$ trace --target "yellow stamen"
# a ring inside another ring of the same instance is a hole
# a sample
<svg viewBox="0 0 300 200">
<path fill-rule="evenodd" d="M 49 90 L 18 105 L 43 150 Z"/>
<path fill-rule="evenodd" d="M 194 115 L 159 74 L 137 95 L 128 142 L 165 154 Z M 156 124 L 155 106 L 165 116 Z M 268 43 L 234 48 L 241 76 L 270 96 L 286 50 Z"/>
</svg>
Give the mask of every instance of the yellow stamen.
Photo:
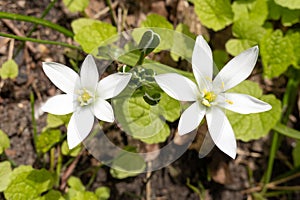
<svg viewBox="0 0 300 200">
<path fill-rule="evenodd" d="M 208 92 L 205 88 L 203 91 L 203 96 L 201 102 L 202 104 L 208 107 L 211 107 L 211 102 L 213 102 L 216 98 L 217 97 L 215 93 L 213 92 Z"/>
<path fill-rule="evenodd" d="M 80 106 L 84 106 L 89 104 L 93 101 L 93 97 L 91 93 L 88 90 L 84 89 L 79 91 L 79 95 L 77 100 L 79 101 L 80 105 Z"/>
<path fill-rule="evenodd" d="M 232 106 L 233 102 L 233 101 L 226 99 L 225 101 L 229 104 L 231 104 Z"/>
</svg>

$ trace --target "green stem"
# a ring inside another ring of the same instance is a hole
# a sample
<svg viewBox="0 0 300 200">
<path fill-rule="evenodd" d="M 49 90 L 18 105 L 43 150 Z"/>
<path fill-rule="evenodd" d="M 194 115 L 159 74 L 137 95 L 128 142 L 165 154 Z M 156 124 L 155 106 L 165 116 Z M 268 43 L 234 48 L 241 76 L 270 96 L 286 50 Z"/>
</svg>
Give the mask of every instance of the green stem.
<svg viewBox="0 0 300 200">
<path fill-rule="evenodd" d="M 43 12 L 40 18 L 41 19 L 43 19 L 49 12 L 53 7 L 57 1 L 58 0 L 52 0 L 45 10 Z M 38 25 L 36 24 L 34 24 L 34 25 L 31 29 L 26 35 L 26 37 L 30 37 L 31 35 L 36 29 Z M 24 47 L 25 43 L 25 41 L 23 41 L 21 45 L 18 46 L 20 47 L 18 47 L 14 56 L 15 57 L 19 54 L 20 50 Z"/>
<path fill-rule="evenodd" d="M 295 91 L 297 91 L 298 86 L 300 82 L 299 78 L 300 74 L 300 70 L 293 70 L 292 77 L 290 77 L 287 84 L 286 91 L 283 98 L 282 104 L 283 110 L 283 114 L 281 120 L 282 123 L 285 124 L 287 123 L 289 118 L 288 118 L 293 109 L 293 107 L 295 103 L 297 95 L 296 95 Z M 272 174 L 274 162 L 276 154 L 277 151 L 280 146 L 281 140 L 282 140 L 282 136 L 276 131 L 274 131 L 274 134 L 272 139 L 272 143 L 270 151 L 270 155 L 269 157 L 267 170 L 265 174 L 264 182 L 264 186 L 262 192 L 263 195 L 267 190 L 267 184 L 270 182 Z"/>
<path fill-rule="evenodd" d="M 52 172 L 54 172 L 55 162 L 55 148 L 53 148 L 55 147 L 51 148 L 50 153 L 50 167 L 49 171 Z"/>
<path fill-rule="evenodd" d="M 106 3 L 109 8 L 111 16 L 112 16 L 112 24 L 114 25 L 118 24 L 116 22 L 116 16 L 114 12 L 112 7 L 111 0 L 106 0 Z"/>
<path fill-rule="evenodd" d="M 33 92 L 31 90 L 30 94 L 30 98 L 31 112 L 32 123 L 33 133 L 33 138 L 35 147 L 36 147 L 37 135 L 37 126 L 35 118 L 35 114 L 34 103 L 35 101 Z"/>
<path fill-rule="evenodd" d="M 0 31 L 0 36 L 11 38 L 23 41 L 27 41 L 32 42 L 46 44 L 57 45 L 66 47 L 74 49 L 81 50 L 81 48 L 77 46 L 68 44 L 66 43 L 54 41 L 45 40 L 37 39 L 26 37 L 17 36 L 12 34 L 2 33 Z"/>
<path fill-rule="evenodd" d="M 59 32 L 60 32 L 69 37 L 73 37 L 74 36 L 73 32 L 72 32 L 65 28 L 61 26 L 51 22 L 47 20 L 42 19 L 30 16 L 23 15 L 19 14 L 3 12 L 0 11 L 0 18 L 2 18 L 14 20 L 30 22 L 36 24 L 37 24 L 51 28 Z"/>
<path fill-rule="evenodd" d="M 56 169 L 56 176 L 55 185 L 58 189 L 60 182 L 60 175 L 62 167 L 62 159 L 61 146 L 58 146 L 57 153 L 58 151 L 58 155 Z"/>
</svg>

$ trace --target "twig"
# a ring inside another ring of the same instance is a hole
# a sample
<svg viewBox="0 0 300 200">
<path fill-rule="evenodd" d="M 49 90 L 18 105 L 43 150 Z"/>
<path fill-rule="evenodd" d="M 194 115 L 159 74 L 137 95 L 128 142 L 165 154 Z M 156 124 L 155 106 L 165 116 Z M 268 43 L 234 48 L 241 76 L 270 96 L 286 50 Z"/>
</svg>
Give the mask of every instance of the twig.
<svg viewBox="0 0 300 200">
<path fill-rule="evenodd" d="M 73 161 L 66 170 L 62 176 L 61 181 L 60 189 L 62 192 L 65 188 L 67 183 L 67 179 L 70 177 L 74 170 L 80 158 L 84 151 L 85 150 L 82 150 Z"/>
<path fill-rule="evenodd" d="M 146 200 L 151 200 L 151 192 L 152 194 L 151 189 L 151 178 L 150 180 L 151 175 L 151 171 L 148 171 L 146 174 L 146 181 L 147 179 L 146 186 Z M 152 163 L 150 160 L 148 163 L 148 169 L 151 169 L 152 167 L 152 165 L 151 167 Z"/>
<path fill-rule="evenodd" d="M 12 59 L 13 57 L 14 42 L 14 39 L 11 39 L 10 41 L 8 55 L 8 60 Z"/>
<path fill-rule="evenodd" d="M 2 19 L 2 20 L 5 24 L 6 26 L 12 30 L 15 35 L 22 37 L 26 36 L 25 35 L 19 31 L 19 29 L 15 27 L 15 26 L 11 21 L 6 19 Z M 36 53 L 36 51 L 32 44 L 28 43 L 26 43 L 26 45 L 30 50 L 32 53 Z"/>
<path fill-rule="evenodd" d="M 105 8 L 94 15 L 93 18 L 95 19 L 99 18 L 104 15 L 111 10 L 110 9 L 109 7 L 105 7 Z M 118 1 L 114 2 L 111 4 L 112 9 L 115 9 L 117 7 L 118 3 Z"/>
</svg>

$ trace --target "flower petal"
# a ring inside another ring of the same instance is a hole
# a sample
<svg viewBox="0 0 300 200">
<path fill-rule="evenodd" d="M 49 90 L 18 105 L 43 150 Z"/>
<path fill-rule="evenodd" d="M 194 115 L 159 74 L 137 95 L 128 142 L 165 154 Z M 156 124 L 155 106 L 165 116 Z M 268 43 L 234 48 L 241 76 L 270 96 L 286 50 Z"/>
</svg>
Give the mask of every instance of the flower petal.
<svg viewBox="0 0 300 200">
<path fill-rule="evenodd" d="M 189 133 L 198 127 L 205 114 L 206 110 L 204 108 L 200 107 L 199 102 L 195 101 L 197 102 L 195 102 L 183 112 L 179 121 L 178 130 L 179 135 L 183 135 Z"/>
<path fill-rule="evenodd" d="M 75 86 L 79 81 L 79 77 L 77 73 L 70 68 L 64 65 L 58 63 L 52 62 L 43 62 L 43 69 L 48 78 L 52 81 L 53 84 L 64 92 L 68 94 L 73 94 L 74 92 Z"/>
<path fill-rule="evenodd" d="M 94 104 L 93 108 L 93 112 L 96 117 L 100 120 L 108 122 L 113 122 L 114 120 L 114 115 L 112 107 L 108 102 L 103 99 L 99 98 L 98 98 Z"/>
<path fill-rule="evenodd" d="M 199 155 L 198 153 L 199 158 L 202 158 L 209 154 L 215 145 L 215 144 L 212 139 L 210 134 L 207 130 L 207 133 L 205 135 L 199 151 Z"/>
<path fill-rule="evenodd" d="M 235 136 L 232 128 L 225 114 L 220 108 L 216 107 L 211 107 L 208 111 L 206 115 L 206 118 L 209 132 L 214 142 L 219 149 L 234 159 L 236 156 L 236 152 L 237 146 Z"/>
<path fill-rule="evenodd" d="M 159 86 L 170 96 L 175 99 L 182 101 L 196 101 L 197 99 L 197 95 L 199 94 L 198 89 L 196 84 L 189 79 L 181 75 L 174 73 L 169 73 L 165 74 L 157 75 L 154 77 Z"/>
<path fill-rule="evenodd" d="M 255 46 L 243 52 L 228 62 L 218 74 L 215 78 L 213 82 L 214 87 L 215 89 L 213 90 L 220 89 L 222 90 L 220 91 L 225 91 L 237 85 L 248 77 L 251 73 L 254 67 L 257 60 L 258 54 L 258 50 L 259 52 L 258 46 Z"/>
<path fill-rule="evenodd" d="M 88 55 L 83 62 L 80 72 L 80 78 L 82 87 L 83 87 L 93 92 L 96 90 L 97 85 L 99 78 L 97 67 L 92 55 Z"/>
<path fill-rule="evenodd" d="M 202 87 L 203 83 L 203 80 L 208 80 L 212 81 L 213 67 L 213 62 L 211 49 L 205 40 L 201 35 L 199 35 L 196 40 L 193 52 L 192 59 L 192 66 L 194 75 L 199 86 Z"/>
<path fill-rule="evenodd" d="M 225 93 L 225 98 L 223 102 L 219 104 L 220 106 L 229 110 L 242 114 L 246 114 L 264 112 L 269 110 L 273 107 L 271 105 L 260 100 L 249 95 L 233 93 Z"/>
<path fill-rule="evenodd" d="M 52 97 L 46 101 L 46 103 L 42 106 L 42 110 L 45 112 L 46 112 L 57 115 L 63 115 L 71 113 L 74 111 L 76 106 L 73 103 L 73 95 L 63 94 L 59 95 L 57 95 Z"/>
<path fill-rule="evenodd" d="M 102 98 L 103 99 L 109 99 L 116 96 L 124 90 L 131 78 L 131 75 L 133 74 L 127 73 L 114 73 L 116 74 L 112 74 L 104 78 L 98 83 L 97 90 L 98 96 Z"/>
<path fill-rule="evenodd" d="M 94 117 L 89 108 L 88 107 L 77 110 L 76 112 L 73 113 L 73 114 L 68 125 L 67 138 L 69 149 L 71 149 L 75 147 L 80 143 L 87 137 L 91 130 L 93 126 L 94 122 Z"/>
</svg>

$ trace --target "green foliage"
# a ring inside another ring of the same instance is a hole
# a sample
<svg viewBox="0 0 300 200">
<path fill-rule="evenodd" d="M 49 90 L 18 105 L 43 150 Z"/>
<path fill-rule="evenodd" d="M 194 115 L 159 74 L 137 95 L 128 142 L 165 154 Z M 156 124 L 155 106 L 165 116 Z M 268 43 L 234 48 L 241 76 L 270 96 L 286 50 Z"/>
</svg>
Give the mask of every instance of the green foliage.
<svg viewBox="0 0 300 200">
<path fill-rule="evenodd" d="M 286 7 L 290 9 L 300 9 L 300 1 L 296 0 L 275 0 L 276 3 L 281 6 Z"/>
<path fill-rule="evenodd" d="M 82 148 L 81 145 L 79 145 L 74 148 L 70 150 L 66 141 L 64 141 L 61 147 L 61 151 L 63 155 L 68 156 L 75 157 L 80 153 Z"/>
<path fill-rule="evenodd" d="M 229 58 L 228 53 L 227 55 L 226 51 L 220 50 L 214 50 L 213 53 L 213 57 L 214 63 L 217 67 L 219 71 L 220 70 L 224 67 L 227 62 L 228 62 Z"/>
<path fill-rule="evenodd" d="M 145 102 L 142 96 L 133 96 L 124 100 L 125 99 L 114 99 L 112 102 L 115 108 L 120 108 L 115 110 L 115 115 L 124 130 L 130 135 L 145 142 L 149 143 L 153 143 L 164 142 L 170 133 L 170 129 L 165 123 L 162 117 L 169 121 L 174 121 L 179 118 L 180 112 L 180 106 L 179 102 L 171 98 L 162 92 L 160 102 L 154 106 L 150 106 L 149 104 Z M 126 91 L 123 92 L 126 94 Z"/>
<path fill-rule="evenodd" d="M 47 124 L 46 128 L 56 128 L 63 125 L 67 125 L 70 119 L 72 114 L 64 115 L 55 115 L 48 113 L 47 118 Z"/>
<path fill-rule="evenodd" d="M 168 29 L 172 30 L 173 29 L 173 25 L 169 22 L 164 17 L 157 14 L 149 14 L 145 20 L 143 22 L 142 20 L 141 27 L 144 28 L 151 28 L 155 33 L 159 35 L 160 39 L 160 43 L 158 47 L 153 51 L 155 52 L 159 52 L 160 50 L 171 49 L 173 40 L 173 36 L 172 32 L 168 31 L 164 31 L 164 29 Z M 136 32 L 136 29 L 133 33 L 134 37 L 136 40 L 136 41 L 140 41 L 143 34 L 137 30 Z M 142 31 L 144 30 L 142 29 L 141 29 Z"/>
<path fill-rule="evenodd" d="M 10 162 L 6 161 L 2 161 L 4 162 L 0 162 L 0 181 L 1 179 L 0 184 L 0 192 L 2 192 L 6 189 L 10 182 L 10 176 L 12 171 Z"/>
<path fill-rule="evenodd" d="M 118 156 L 117 156 L 113 159 L 112 164 L 110 171 L 111 175 L 115 178 L 122 179 L 129 177 L 136 176 L 142 172 L 143 172 L 146 167 L 146 164 L 143 158 L 137 153 L 136 152 L 136 148 L 127 146 L 128 147 L 125 147 L 124 151 L 120 152 Z"/>
<path fill-rule="evenodd" d="M 296 139 L 300 140 L 300 131 L 298 131 L 294 129 L 290 128 L 285 125 L 278 123 L 277 125 L 273 127 L 274 130 L 286 136 Z"/>
<path fill-rule="evenodd" d="M 218 31 L 224 28 L 232 23 L 233 19 L 233 13 L 231 7 L 230 1 L 228 0 L 193 0 L 192 3 L 193 1 L 195 7 L 195 11 L 199 18 L 202 24 L 214 30 L 214 31 Z"/>
<path fill-rule="evenodd" d="M 110 191 L 108 188 L 104 187 L 100 187 L 96 189 L 95 193 L 88 191 L 86 191 L 86 189 L 79 178 L 72 176 L 67 181 L 69 187 L 68 191 L 65 196 L 65 199 L 68 200 L 105 200 L 109 198 L 110 196 Z"/>
<path fill-rule="evenodd" d="M 65 200 L 65 198 L 63 198 L 62 194 L 58 191 L 55 190 L 51 190 L 46 193 L 46 194 L 41 197 L 34 199 L 37 200 Z"/>
<path fill-rule="evenodd" d="M 104 187 L 100 187 L 95 190 L 95 194 L 96 194 L 99 200 L 105 200 L 109 199 L 110 195 L 110 189 L 108 187 L 102 186 Z"/>
<path fill-rule="evenodd" d="M 232 10 L 234 14 L 234 21 L 236 21 L 240 19 L 247 20 L 251 22 L 255 23 L 259 25 L 263 25 L 268 15 L 268 9 L 267 0 L 251 1 L 247 0 L 241 0 L 237 1 L 234 1 L 232 5 Z"/>
<path fill-rule="evenodd" d="M 93 50 L 97 48 L 107 39 L 118 33 L 117 32 L 116 27 L 115 27 L 110 24 L 95 20 L 91 19 L 88 19 L 82 18 L 80 19 L 74 20 L 71 25 L 74 32 L 75 33 L 74 40 L 80 44 L 85 52 L 88 53 L 92 52 Z"/>
<path fill-rule="evenodd" d="M 291 26 L 294 24 L 299 22 L 300 20 L 300 10 L 292 10 L 288 8 L 286 8 L 276 4 L 274 1 L 275 0 L 270 0 L 268 1 L 269 13 L 269 19 L 278 20 L 281 18 L 281 23 L 285 26 Z"/>
<path fill-rule="evenodd" d="M 229 111 L 226 111 L 226 113 L 235 133 L 237 139 L 241 139 L 243 141 L 247 141 L 260 138 L 268 134 L 270 130 L 274 127 L 279 120 L 281 115 L 281 102 L 273 95 L 262 95 L 262 90 L 260 89 L 258 84 L 250 81 L 245 81 L 235 87 L 231 89 L 230 92 L 241 93 L 250 95 L 268 103 L 272 106 L 271 110 L 266 112 L 253 114 L 243 115 Z"/>
<path fill-rule="evenodd" d="M 269 78 L 277 77 L 278 76 L 285 72 L 288 67 L 288 66 L 293 64 L 296 65 L 296 60 L 294 55 L 293 46 L 289 39 L 289 38 L 283 36 L 283 35 L 282 31 L 278 30 L 277 30 L 272 33 L 266 34 L 263 38 L 260 44 L 261 46 L 260 50 L 262 57 L 262 61 L 264 69 L 264 75 Z"/>
<path fill-rule="evenodd" d="M 180 57 L 183 59 L 191 60 L 192 53 L 194 46 L 194 41 L 196 37 L 193 33 L 191 33 L 188 26 L 184 24 L 180 23 L 181 24 L 178 24 L 175 30 L 176 31 L 182 34 L 174 34 L 174 41 L 176 41 L 176 45 L 172 45 L 171 52 L 171 56 L 173 60 L 178 61 Z"/>
<path fill-rule="evenodd" d="M 3 79 L 11 78 L 12 79 L 16 78 L 18 75 L 18 66 L 16 62 L 13 60 L 11 59 L 3 63 L 1 68 L 0 71 L 0 77 Z"/>
<path fill-rule="evenodd" d="M 234 36 L 238 38 L 239 39 L 229 39 L 226 44 L 226 48 L 227 52 L 234 56 L 238 55 L 239 53 L 258 44 L 262 38 L 267 32 L 267 30 L 263 27 L 262 27 L 255 22 L 246 20 L 247 19 L 240 19 L 234 23 L 232 28 L 233 34 Z"/>
<path fill-rule="evenodd" d="M 295 168 L 296 167 L 300 166 L 300 155 L 299 157 L 300 153 L 300 140 L 297 140 L 296 145 L 293 150 L 292 154 L 294 163 Z"/>
<path fill-rule="evenodd" d="M 83 12 L 86 7 L 88 6 L 89 2 L 89 0 L 63 0 L 63 2 L 68 9 L 72 12 Z"/>
<path fill-rule="evenodd" d="M 6 199 L 22 200 L 27 199 L 34 199 L 40 197 L 40 195 L 48 190 L 53 187 L 53 183 L 54 181 L 51 173 L 44 169 L 37 170 L 32 168 L 31 166 L 21 166 L 15 169 L 14 169 L 10 176 L 10 182 L 4 192 L 4 195 Z"/>
<path fill-rule="evenodd" d="M 0 153 L 1 155 L 4 151 L 6 149 L 10 147 L 10 141 L 6 133 L 4 133 L 1 129 L 0 131 Z"/>
<path fill-rule="evenodd" d="M 54 145 L 60 141 L 61 137 L 61 131 L 57 129 L 48 129 L 44 131 L 37 137 L 36 144 L 36 148 L 38 153 L 45 153 L 49 151 Z"/>
</svg>

